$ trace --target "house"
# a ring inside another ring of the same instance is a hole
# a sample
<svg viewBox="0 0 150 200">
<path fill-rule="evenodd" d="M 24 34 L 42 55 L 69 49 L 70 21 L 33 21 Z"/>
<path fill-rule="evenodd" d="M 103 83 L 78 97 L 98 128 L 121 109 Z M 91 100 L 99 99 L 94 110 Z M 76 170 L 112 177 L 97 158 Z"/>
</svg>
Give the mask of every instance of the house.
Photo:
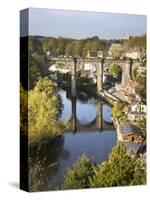
<svg viewBox="0 0 150 200">
<path fill-rule="evenodd" d="M 55 72 L 58 71 L 57 65 L 55 64 L 54 64 L 49 67 L 49 71 Z"/>
<path fill-rule="evenodd" d="M 98 53 L 97 57 L 99 58 L 103 58 L 104 56 L 104 52 L 102 51 L 98 51 Z"/>
<path fill-rule="evenodd" d="M 133 112 L 129 112 L 128 115 L 128 119 L 132 121 L 137 120 L 141 120 L 146 119 L 146 113 L 144 112 L 139 112 L 135 111 Z"/>
<path fill-rule="evenodd" d="M 142 102 L 136 102 L 132 103 L 129 107 L 128 114 L 128 119 L 132 121 L 137 120 L 142 120 L 146 118 L 146 109 L 147 109 L 146 105 Z"/>
<path fill-rule="evenodd" d="M 114 54 L 117 54 L 115 56 L 120 56 L 123 50 L 123 45 L 119 43 L 112 43 L 109 49 L 108 54 L 110 56 L 114 56 Z"/>
<path fill-rule="evenodd" d="M 88 59 L 93 58 L 103 58 L 104 56 L 104 52 L 102 51 L 96 51 L 92 50 L 87 52 L 87 57 Z"/>
<path fill-rule="evenodd" d="M 141 59 L 142 57 L 142 51 L 140 50 L 128 50 L 128 51 L 124 53 L 124 56 L 128 58 L 135 59 Z"/>
<path fill-rule="evenodd" d="M 49 71 L 56 72 L 64 73 L 68 73 L 70 70 L 62 67 L 56 64 L 54 64 L 49 67 Z"/>
<path fill-rule="evenodd" d="M 136 92 L 137 91 L 143 89 L 143 86 L 139 83 L 135 81 L 131 80 L 129 80 L 127 84 L 126 91 L 127 93 L 132 95 L 133 93 L 135 96 Z"/>
<path fill-rule="evenodd" d="M 87 71 L 94 71 L 92 72 L 96 71 L 96 69 L 95 65 L 90 63 L 86 63 L 85 65 L 84 63 L 84 70 Z"/>
<path fill-rule="evenodd" d="M 119 127 L 118 132 L 118 141 L 134 142 L 140 143 L 141 141 L 142 143 L 142 139 L 141 130 L 137 127 L 132 124 L 128 123 L 124 123 L 126 124 L 123 124 Z"/>
<path fill-rule="evenodd" d="M 145 77 L 146 75 L 146 67 L 140 66 L 139 66 L 137 70 L 137 72 L 140 76 Z"/>
<path fill-rule="evenodd" d="M 98 56 L 98 55 L 97 51 L 91 50 L 92 51 L 88 51 L 87 54 L 87 58 L 97 58 Z"/>
<path fill-rule="evenodd" d="M 126 150 L 129 156 L 130 155 L 132 157 L 143 155 L 146 151 L 146 146 L 142 143 L 127 142 L 120 142 L 125 145 L 126 149 Z"/>
<path fill-rule="evenodd" d="M 147 109 L 147 106 L 142 102 L 135 102 L 131 103 L 131 105 L 129 107 L 129 112 L 142 112 L 146 113 Z"/>
</svg>

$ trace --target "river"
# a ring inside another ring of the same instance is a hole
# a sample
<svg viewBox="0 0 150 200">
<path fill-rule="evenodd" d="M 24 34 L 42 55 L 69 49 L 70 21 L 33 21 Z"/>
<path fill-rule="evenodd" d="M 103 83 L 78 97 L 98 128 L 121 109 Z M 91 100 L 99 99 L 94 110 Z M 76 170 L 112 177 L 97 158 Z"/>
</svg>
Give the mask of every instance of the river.
<svg viewBox="0 0 150 200">
<path fill-rule="evenodd" d="M 63 134 L 63 137 L 58 138 L 54 143 L 50 145 L 46 144 L 44 148 L 39 153 L 37 162 L 42 164 L 43 169 L 41 173 L 40 171 L 39 178 L 39 184 L 37 190 L 56 190 L 61 189 L 63 182 L 64 176 L 68 167 L 73 165 L 81 154 L 85 154 L 94 160 L 92 161 L 98 163 L 107 160 L 110 153 L 112 149 L 112 147 L 116 145 L 116 141 L 117 135 L 115 130 L 91 130 L 87 127 L 87 131 L 78 130 L 74 133 L 73 131 L 69 131 Z M 97 103 L 96 99 L 92 98 L 84 101 L 77 99 L 76 106 L 76 112 L 77 120 L 83 125 L 87 124 L 94 120 L 97 114 Z M 67 99 L 66 91 L 60 89 L 59 93 L 62 99 L 64 106 L 60 119 L 69 120 L 71 117 L 72 108 L 71 101 L 68 97 Z M 102 107 L 103 121 L 111 123 L 111 111 L 110 106 L 103 102 Z M 35 180 L 38 180 L 37 176 Z"/>
</svg>

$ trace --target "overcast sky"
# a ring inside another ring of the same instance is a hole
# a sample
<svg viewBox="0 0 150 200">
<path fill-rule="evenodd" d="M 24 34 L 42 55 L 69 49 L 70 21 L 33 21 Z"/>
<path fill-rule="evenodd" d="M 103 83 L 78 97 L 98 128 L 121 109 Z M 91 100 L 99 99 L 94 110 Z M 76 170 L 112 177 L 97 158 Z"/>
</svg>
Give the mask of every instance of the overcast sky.
<svg viewBox="0 0 150 200">
<path fill-rule="evenodd" d="M 78 39 L 95 36 L 95 35 L 103 39 L 114 39 L 122 38 L 127 35 L 140 35 L 146 32 L 146 15 L 117 14 L 108 13 L 88 12 L 73 11 L 57 10 L 45 9 L 33 8 L 29 8 L 29 28 L 28 33 L 25 27 L 26 21 L 21 18 L 21 36 L 25 36 L 29 33 L 29 35 L 39 35 L 43 36 L 62 37 L 76 38 Z"/>
</svg>

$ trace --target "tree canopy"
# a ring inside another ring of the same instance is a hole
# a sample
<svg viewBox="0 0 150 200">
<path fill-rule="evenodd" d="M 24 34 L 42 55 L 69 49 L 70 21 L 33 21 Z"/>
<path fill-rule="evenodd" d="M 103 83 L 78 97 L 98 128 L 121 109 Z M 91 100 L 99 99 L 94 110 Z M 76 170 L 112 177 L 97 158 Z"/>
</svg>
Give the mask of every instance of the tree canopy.
<svg viewBox="0 0 150 200">
<path fill-rule="evenodd" d="M 124 40 L 123 43 L 124 47 L 127 49 L 137 47 L 142 49 L 146 49 L 146 34 L 145 34 L 141 36 L 129 37 L 129 39 L 128 40 Z"/>
<path fill-rule="evenodd" d="M 28 113 L 29 121 L 28 119 L 29 125 L 29 138 L 31 143 L 37 141 L 38 141 L 42 138 L 53 138 L 53 137 L 61 134 L 62 132 L 63 125 L 58 119 L 60 109 L 62 105 L 61 104 L 60 98 L 56 90 L 56 87 L 52 81 L 51 81 L 46 77 L 44 78 L 39 80 L 34 88 L 34 89 L 29 91 L 28 100 Z"/>
<path fill-rule="evenodd" d="M 20 126 L 21 134 L 25 135 L 26 137 L 28 133 L 28 93 L 23 87 L 21 83 L 20 85 Z"/>
<path fill-rule="evenodd" d="M 88 188 L 89 186 L 89 176 L 90 178 L 93 174 L 93 169 L 91 160 L 85 155 L 83 154 L 76 163 L 72 167 L 67 170 L 67 173 L 64 179 L 64 182 L 63 189 L 77 189 Z"/>
<path fill-rule="evenodd" d="M 123 106 L 121 102 L 115 102 L 112 109 L 112 113 L 113 117 L 117 118 L 121 118 L 119 117 L 123 116 L 124 112 L 123 114 Z"/>
<path fill-rule="evenodd" d="M 109 69 L 109 73 L 114 76 L 118 76 L 121 75 L 122 70 L 120 66 L 116 64 L 112 64 L 114 65 L 111 65 Z"/>
<path fill-rule="evenodd" d="M 93 187 L 103 187 L 120 186 L 133 185 L 146 184 L 146 176 L 145 167 L 143 167 L 143 163 L 139 160 L 134 159 L 136 158 L 132 158 L 127 154 L 126 147 L 122 144 L 120 144 L 113 148 L 112 152 L 109 157 L 108 161 L 106 161 L 96 167 L 94 167 L 94 172 L 95 172 L 94 176 L 90 179 L 90 186 Z"/>
</svg>

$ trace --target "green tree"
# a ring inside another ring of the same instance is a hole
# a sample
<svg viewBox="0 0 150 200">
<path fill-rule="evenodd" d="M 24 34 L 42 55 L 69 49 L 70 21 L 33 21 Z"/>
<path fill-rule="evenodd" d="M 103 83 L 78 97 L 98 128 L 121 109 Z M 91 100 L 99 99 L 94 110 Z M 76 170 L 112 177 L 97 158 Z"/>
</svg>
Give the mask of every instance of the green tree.
<svg viewBox="0 0 150 200">
<path fill-rule="evenodd" d="M 139 47 L 138 48 L 146 49 L 146 37 L 147 37 L 145 33 L 144 35 L 140 36 L 131 37 L 127 40 L 124 40 L 123 44 L 124 44 L 125 49 L 126 49 L 137 47 L 135 48 Z"/>
<path fill-rule="evenodd" d="M 111 65 L 109 69 L 109 73 L 113 75 L 114 76 L 120 76 L 122 71 L 120 66 L 116 64 L 112 64 L 114 65 Z"/>
<path fill-rule="evenodd" d="M 146 100 L 146 76 L 136 75 L 134 78 L 134 80 L 140 84 L 138 88 L 137 87 L 136 92 L 140 97 L 141 95 L 142 99 Z"/>
<path fill-rule="evenodd" d="M 146 173 L 145 168 L 140 167 L 141 161 L 137 162 L 135 159 L 130 157 L 127 153 L 125 146 L 121 144 L 113 148 L 112 152 L 109 157 L 108 161 L 106 161 L 94 168 L 94 172 L 95 172 L 94 176 L 92 178 L 88 178 L 90 179 L 90 186 L 93 187 L 104 187 L 119 186 L 136 185 L 141 184 L 145 184 L 146 180 L 145 175 Z"/>
<path fill-rule="evenodd" d="M 93 174 L 93 169 L 91 161 L 86 155 L 82 155 L 76 163 L 76 164 L 72 165 L 74 166 L 72 167 L 67 170 L 67 174 L 65 175 L 63 189 L 75 189 L 88 188 L 89 186 L 89 176 L 90 178 Z"/>
<path fill-rule="evenodd" d="M 29 139 L 30 143 L 35 142 L 37 142 L 44 138 L 53 138 L 56 136 L 61 134 L 64 127 L 64 124 L 60 121 L 58 119 L 59 113 L 61 106 L 61 104 L 59 96 L 56 90 L 56 87 L 52 81 L 51 81 L 46 77 L 47 78 L 40 79 L 37 83 L 33 90 L 30 90 L 28 96 L 28 109 L 29 135 Z"/>
<path fill-rule="evenodd" d="M 124 115 L 123 108 L 123 106 L 121 102 L 115 102 L 112 109 L 112 113 L 113 117 L 118 118 L 119 118 Z"/>
<path fill-rule="evenodd" d="M 20 84 L 20 126 L 21 134 L 25 135 L 26 137 L 28 133 L 28 92 L 25 90 L 24 89 L 21 83 Z"/>
</svg>

